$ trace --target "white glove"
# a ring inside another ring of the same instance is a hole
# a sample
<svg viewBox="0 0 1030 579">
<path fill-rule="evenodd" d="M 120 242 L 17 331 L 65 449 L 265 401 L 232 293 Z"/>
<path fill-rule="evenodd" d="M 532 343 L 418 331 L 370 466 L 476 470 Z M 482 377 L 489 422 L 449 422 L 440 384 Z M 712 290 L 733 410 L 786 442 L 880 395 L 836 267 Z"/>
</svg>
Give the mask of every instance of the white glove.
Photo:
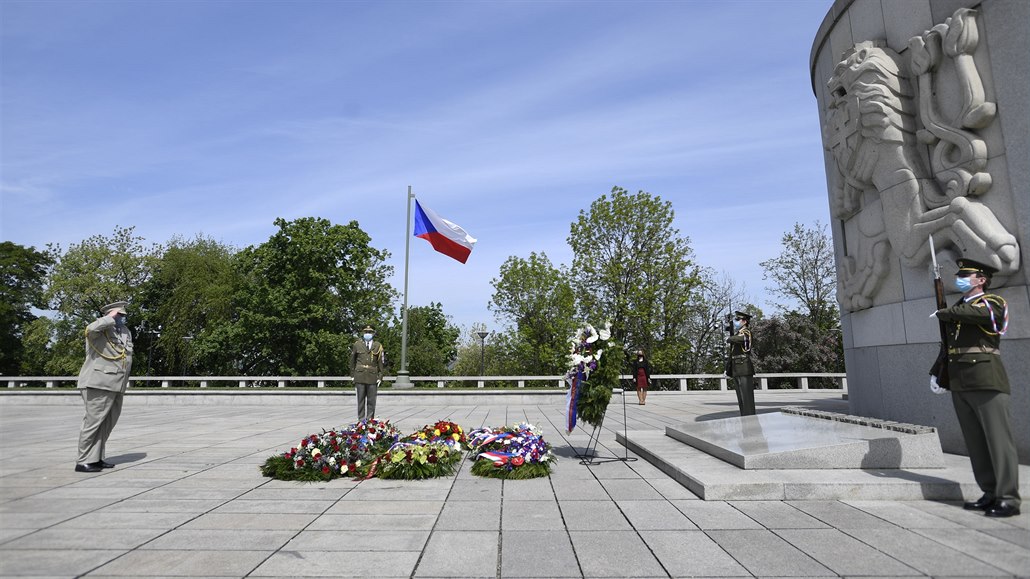
<svg viewBox="0 0 1030 579">
<path fill-rule="evenodd" d="M 936 376 L 930 375 L 930 387 L 931 391 L 935 394 L 942 394 L 946 392 L 946 390 L 938 385 Z"/>
<path fill-rule="evenodd" d="M 929 318 L 933 318 L 937 316 L 937 311 L 935 310 L 934 312 L 930 314 Z"/>
</svg>

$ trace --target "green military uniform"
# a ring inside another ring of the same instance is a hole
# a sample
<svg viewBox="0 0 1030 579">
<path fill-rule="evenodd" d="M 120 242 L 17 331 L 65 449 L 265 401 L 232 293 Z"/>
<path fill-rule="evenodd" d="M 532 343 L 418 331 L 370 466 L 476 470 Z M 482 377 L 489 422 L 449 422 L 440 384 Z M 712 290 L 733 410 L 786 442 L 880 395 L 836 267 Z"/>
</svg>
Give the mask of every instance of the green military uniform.
<svg viewBox="0 0 1030 579">
<path fill-rule="evenodd" d="M 106 443 L 121 413 L 123 396 L 127 388 L 132 364 L 133 346 L 131 334 L 126 326 L 118 323 L 110 313 L 125 315 L 126 302 L 116 302 L 102 307 L 104 315 L 88 325 L 84 332 L 86 356 L 78 377 L 77 388 L 81 390 L 85 408 L 85 414 L 80 432 L 76 470 L 84 472 L 96 472 L 102 467 L 112 466 L 104 461 Z"/>
<path fill-rule="evenodd" d="M 350 371 L 355 385 L 357 404 L 357 417 L 358 421 L 374 418 L 378 385 L 383 376 L 384 358 L 383 346 L 378 342 L 371 339 L 371 334 L 375 332 L 369 325 L 362 330 L 370 339 L 359 339 L 353 343 L 349 359 Z"/>
<path fill-rule="evenodd" d="M 752 341 L 752 335 L 746 324 L 742 324 L 740 329 L 728 338 L 729 350 L 727 364 L 727 374 L 734 378 L 736 395 L 741 416 L 756 415 L 754 392 L 754 368 L 751 357 Z M 751 316 L 738 310 L 735 314 L 736 319 L 749 324 Z"/>
<path fill-rule="evenodd" d="M 1000 356 L 1000 342 L 1007 325 L 1007 305 L 1001 296 L 973 291 L 951 307 L 937 311 L 936 316 L 946 324 L 949 336 L 948 362 L 949 382 L 953 403 L 969 455 L 975 478 L 984 495 L 980 502 L 967 504 L 967 508 L 984 508 L 990 516 L 1009 516 L 991 511 L 1000 505 L 1017 514 L 1021 500 L 1018 489 L 1018 457 L 1009 422 L 1009 404 L 1010 384 Z M 959 275 L 978 274 L 989 279 L 994 270 L 971 260 L 960 260 Z"/>
</svg>

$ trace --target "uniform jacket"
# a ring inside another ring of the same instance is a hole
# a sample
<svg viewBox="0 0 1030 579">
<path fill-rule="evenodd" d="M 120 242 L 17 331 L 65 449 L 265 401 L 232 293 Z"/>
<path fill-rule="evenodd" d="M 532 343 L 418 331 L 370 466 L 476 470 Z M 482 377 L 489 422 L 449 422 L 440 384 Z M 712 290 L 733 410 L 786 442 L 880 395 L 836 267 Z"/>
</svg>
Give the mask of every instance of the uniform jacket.
<svg viewBox="0 0 1030 579">
<path fill-rule="evenodd" d="M 133 346 L 131 334 L 127 328 L 117 329 L 114 317 L 104 316 L 87 325 L 85 332 L 86 357 L 78 378 L 77 389 L 90 388 L 125 393 L 129 379 L 132 363 Z"/>
<path fill-rule="evenodd" d="M 1002 297 L 992 294 L 983 294 L 968 301 L 962 300 L 950 307 L 937 311 L 937 317 L 946 323 L 949 337 L 948 366 L 951 391 L 975 390 L 993 390 L 1010 394 L 1010 385 L 1000 355 L 1000 337 L 995 328 L 1003 325 L 1007 306 Z"/>
<path fill-rule="evenodd" d="M 752 334 L 747 328 L 742 328 L 738 333 L 729 337 L 726 342 L 730 345 L 729 358 L 727 361 L 727 374 L 734 377 L 745 376 L 753 376 L 755 373 L 751 357 Z"/>
<path fill-rule="evenodd" d="M 383 376 L 384 353 L 382 344 L 372 340 L 370 349 L 364 341 L 359 339 L 353 344 L 349 359 L 350 372 L 356 384 L 375 384 L 381 380 Z"/>
</svg>

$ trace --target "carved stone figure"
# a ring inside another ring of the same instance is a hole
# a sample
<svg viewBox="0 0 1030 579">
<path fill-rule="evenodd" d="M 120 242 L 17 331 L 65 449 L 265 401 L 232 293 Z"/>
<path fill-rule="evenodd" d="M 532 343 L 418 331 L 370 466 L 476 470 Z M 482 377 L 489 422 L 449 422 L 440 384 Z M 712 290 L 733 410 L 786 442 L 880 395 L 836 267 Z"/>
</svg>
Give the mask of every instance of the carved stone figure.
<svg viewBox="0 0 1030 579">
<path fill-rule="evenodd" d="M 978 41 L 974 10 L 960 9 L 944 23 L 909 41 L 910 64 L 906 71 L 900 55 L 876 42 L 861 42 L 847 52 L 828 82 L 830 97 L 824 128 L 824 145 L 831 153 L 838 171 L 831 197 L 831 212 L 841 220 L 856 219 L 859 238 L 842 264 L 838 297 L 843 310 L 852 311 L 869 308 L 889 271 L 890 255 L 897 255 L 902 265 L 912 267 L 929 262 L 929 234 L 946 262 L 965 256 L 998 269 L 1000 278 L 1019 269 L 1020 253 L 1017 240 L 978 198 L 988 192 L 993 182 L 987 168 L 987 146 L 975 130 L 985 128 L 995 119 L 995 105 L 985 100 L 984 88 L 972 57 Z M 947 90 L 961 99 L 961 110 L 952 118 L 944 118 L 936 93 Z M 958 85 L 938 86 L 937 73 L 945 57 L 951 59 Z"/>
</svg>

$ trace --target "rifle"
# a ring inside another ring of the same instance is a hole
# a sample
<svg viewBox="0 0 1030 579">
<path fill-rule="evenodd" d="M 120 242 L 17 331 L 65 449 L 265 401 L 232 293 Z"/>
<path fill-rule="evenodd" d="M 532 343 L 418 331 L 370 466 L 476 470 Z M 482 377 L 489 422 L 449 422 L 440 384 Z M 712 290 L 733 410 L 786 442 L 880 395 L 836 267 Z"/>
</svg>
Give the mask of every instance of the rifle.
<svg viewBox="0 0 1030 579">
<path fill-rule="evenodd" d="M 941 342 L 939 353 L 929 373 L 936 381 L 937 386 L 945 390 L 949 389 L 948 356 L 948 335 L 946 325 L 944 321 L 939 320 L 939 327 Z M 944 292 L 943 283 L 940 273 L 940 267 L 937 262 L 933 238 L 930 234 L 929 242 L 934 278 L 934 286 L 937 309 L 939 310 L 947 308 Z"/>
<path fill-rule="evenodd" d="M 724 371 L 726 375 L 732 377 L 733 375 L 733 368 L 731 354 L 731 347 L 728 343 L 724 344 L 725 360 L 725 366 Z M 730 306 L 730 311 L 724 315 L 724 330 L 730 338 L 734 335 L 732 306 Z"/>
</svg>

